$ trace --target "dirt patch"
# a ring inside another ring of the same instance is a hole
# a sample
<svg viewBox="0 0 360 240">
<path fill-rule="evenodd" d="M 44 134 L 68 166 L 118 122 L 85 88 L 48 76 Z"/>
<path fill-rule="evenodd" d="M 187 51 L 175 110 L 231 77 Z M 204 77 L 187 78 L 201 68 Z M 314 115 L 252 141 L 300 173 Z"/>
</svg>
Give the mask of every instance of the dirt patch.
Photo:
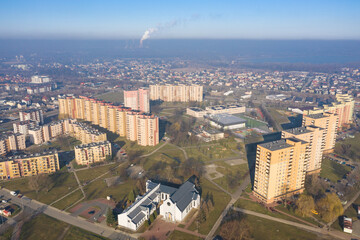
<svg viewBox="0 0 360 240">
<path fill-rule="evenodd" d="M 131 179 L 132 178 L 134 179 L 142 177 L 144 175 L 144 171 L 142 167 L 137 165 L 135 166 L 129 167 L 127 170 L 127 172 Z"/>
<path fill-rule="evenodd" d="M 118 176 L 113 176 L 115 177 L 105 178 L 105 181 L 107 185 L 107 187 L 115 186 L 121 184 L 122 182 L 120 177 Z"/>
<path fill-rule="evenodd" d="M 162 240 L 166 240 L 171 233 L 172 232 L 173 232 L 177 224 L 164 221 L 159 215 L 156 220 L 153 223 L 148 230 L 144 232 L 144 233 L 140 236 L 147 240 L 153 239 Z"/>
<path fill-rule="evenodd" d="M 220 167 L 214 164 L 210 164 L 205 166 L 206 174 L 207 177 L 212 180 L 223 177 L 224 175 L 216 170 L 217 167 Z"/>
<path fill-rule="evenodd" d="M 246 162 L 245 160 L 241 159 L 231 159 L 233 160 L 228 160 L 224 162 L 231 166 L 239 165 L 241 164 L 245 164 Z"/>
</svg>

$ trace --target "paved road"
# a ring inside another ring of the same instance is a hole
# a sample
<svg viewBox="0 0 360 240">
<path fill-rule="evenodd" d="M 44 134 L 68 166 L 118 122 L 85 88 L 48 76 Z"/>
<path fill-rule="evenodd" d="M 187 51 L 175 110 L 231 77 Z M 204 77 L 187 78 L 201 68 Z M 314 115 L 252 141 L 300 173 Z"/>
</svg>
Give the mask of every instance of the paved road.
<svg viewBox="0 0 360 240">
<path fill-rule="evenodd" d="M 352 239 L 352 235 L 343 233 L 338 231 L 328 231 L 324 229 L 316 227 L 314 227 L 303 224 L 278 218 L 272 217 L 271 216 L 259 213 L 249 210 L 233 207 L 232 209 L 246 214 L 255 216 L 273 221 L 274 221 L 289 225 L 306 230 L 322 234 L 326 234 L 339 239 Z"/>
<path fill-rule="evenodd" d="M 0 190 L 0 194 L 5 196 L 5 198 L 11 199 L 12 202 L 21 206 L 23 205 L 32 209 L 36 212 L 40 212 L 59 220 L 70 224 L 83 229 L 94 233 L 108 238 L 114 240 L 121 240 L 136 239 L 137 236 L 123 233 L 118 230 L 115 230 L 112 228 L 95 223 L 91 223 L 81 218 L 72 216 L 68 212 L 61 211 L 55 208 L 28 198 L 24 198 L 20 199 L 16 197 L 14 197 L 9 194 L 9 190 L 4 189 Z"/>
</svg>

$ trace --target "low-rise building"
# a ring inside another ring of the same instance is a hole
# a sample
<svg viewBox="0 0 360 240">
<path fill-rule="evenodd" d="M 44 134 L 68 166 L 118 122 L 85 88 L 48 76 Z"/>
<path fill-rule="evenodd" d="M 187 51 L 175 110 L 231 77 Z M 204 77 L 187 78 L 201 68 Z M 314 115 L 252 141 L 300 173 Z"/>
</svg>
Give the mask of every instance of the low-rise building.
<svg viewBox="0 0 360 240">
<path fill-rule="evenodd" d="M 111 144 L 108 140 L 103 142 L 98 142 L 86 144 L 82 144 L 77 146 L 76 145 L 74 149 L 75 151 L 75 159 L 77 164 L 82 165 L 88 165 L 93 163 L 100 162 L 107 160 L 107 158 L 111 158 L 112 155 Z"/>
<path fill-rule="evenodd" d="M 224 114 L 220 114 L 206 115 L 205 118 L 209 121 L 210 125 L 216 128 L 224 130 L 229 130 L 243 128 L 247 125 L 246 124 L 247 120 L 225 113 Z"/>
<path fill-rule="evenodd" d="M 194 184 L 189 181 L 187 181 L 178 188 L 173 187 L 158 183 L 148 180 L 146 184 L 146 193 L 142 196 L 138 196 L 133 204 L 118 215 L 118 225 L 136 231 L 150 216 L 158 207 L 158 205 L 162 202 L 160 206 L 160 213 L 166 221 L 179 222 L 183 220 L 193 208 L 198 208 L 200 205 L 200 194 L 196 189 Z"/>
</svg>

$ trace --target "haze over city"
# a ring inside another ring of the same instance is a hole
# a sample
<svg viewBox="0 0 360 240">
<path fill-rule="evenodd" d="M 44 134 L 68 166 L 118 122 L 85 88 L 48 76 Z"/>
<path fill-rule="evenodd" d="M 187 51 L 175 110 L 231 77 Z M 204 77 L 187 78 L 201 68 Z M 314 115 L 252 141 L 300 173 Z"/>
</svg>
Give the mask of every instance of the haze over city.
<svg viewBox="0 0 360 240">
<path fill-rule="evenodd" d="M 4 0 L 0 4 L 0 239 L 45 239 L 144 240 L 196 240 L 360 239 L 360 27 L 360 1 L 284 1 L 187 1 L 83 1 Z"/>
</svg>

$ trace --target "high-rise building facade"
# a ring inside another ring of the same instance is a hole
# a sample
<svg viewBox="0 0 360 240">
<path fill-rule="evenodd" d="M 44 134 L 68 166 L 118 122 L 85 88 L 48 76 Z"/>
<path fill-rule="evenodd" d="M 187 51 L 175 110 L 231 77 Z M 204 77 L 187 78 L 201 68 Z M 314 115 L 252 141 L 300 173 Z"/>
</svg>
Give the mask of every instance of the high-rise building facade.
<svg viewBox="0 0 360 240">
<path fill-rule="evenodd" d="M 22 150 L 26 148 L 26 136 L 22 134 L 18 133 L 14 133 L 16 134 L 4 134 L 4 135 L 0 137 L 0 155 L 3 155 L 11 151 L 15 151 Z"/>
<path fill-rule="evenodd" d="M 325 140 L 324 129 L 319 127 L 313 126 L 308 126 L 306 127 L 301 127 L 284 130 L 282 132 L 282 138 L 296 138 L 304 141 L 309 143 L 307 148 L 308 160 L 308 164 L 306 168 L 308 174 L 316 173 L 320 172 L 321 168 L 322 158 L 323 152 L 325 145 Z"/>
<path fill-rule="evenodd" d="M 19 112 L 19 117 L 21 122 L 22 121 L 30 120 L 38 122 L 39 124 L 43 124 L 44 122 L 43 111 L 40 109 L 35 109 L 33 110 L 28 110 Z"/>
<path fill-rule="evenodd" d="M 294 138 L 289 138 L 261 144 L 260 143 L 257 147 L 254 184 L 254 190 L 253 192 L 255 196 L 265 203 L 271 203 L 286 197 L 303 192 L 304 188 L 307 162 L 308 161 L 307 154 L 307 149 L 308 143 L 304 141 Z"/>
<path fill-rule="evenodd" d="M 188 102 L 193 101 L 202 102 L 203 100 L 203 86 L 197 85 L 150 85 L 150 100 L 161 100 L 167 102 Z"/>
<path fill-rule="evenodd" d="M 111 144 L 108 140 L 103 142 L 99 142 L 79 145 L 74 147 L 75 153 L 75 159 L 77 164 L 82 165 L 86 165 L 107 160 L 107 158 L 111 158 L 112 155 Z"/>
<path fill-rule="evenodd" d="M 335 144 L 338 126 L 338 122 L 339 120 L 338 115 L 331 113 L 321 113 L 317 114 L 303 115 L 303 126 L 315 126 L 324 129 L 324 146 L 323 150 L 327 152 L 333 151 Z"/>
<path fill-rule="evenodd" d="M 304 111 L 304 115 L 308 115 L 324 113 L 328 112 L 329 113 L 333 113 L 337 115 L 339 119 L 337 127 L 340 128 L 344 126 L 353 122 L 354 106 L 355 102 L 353 98 L 350 95 L 346 94 L 337 94 L 336 97 L 336 102 L 333 103 L 329 105 L 325 105 L 321 108 L 317 107 L 313 109 Z"/>
<path fill-rule="evenodd" d="M 117 106 L 90 98 L 84 97 L 67 97 L 59 99 L 59 118 L 69 118 L 67 117 L 82 119 L 89 121 L 90 119 L 93 124 L 101 126 L 115 133 L 132 141 L 136 141 L 141 145 L 148 146 L 144 144 L 154 146 L 159 143 L 159 136 L 158 117 L 144 113 L 143 111 L 134 110 L 125 107 Z M 150 128 L 138 128 L 138 116 L 146 116 L 147 121 L 151 123 L 151 130 L 147 131 L 145 130 Z M 80 110 L 76 109 L 77 107 L 84 108 Z M 77 112 L 84 113 L 82 114 L 74 114 Z M 74 102 L 81 102 L 78 104 L 74 104 Z M 148 141 L 143 139 L 148 138 Z M 144 132 L 141 130 L 144 129 Z"/>
<path fill-rule="evenodd" d="M 124 92 L 124 106 L 130 108 L 134 110 L 138 110 L 147 113 L 151 112 L 150 111 L 150 96 L 149 89 L 137 89 L 139 90 L 125 91 Z"/>
<path fill-rule="evenodd" d="M 30 176 L 34 176 L 40 174 L 53 173 L 60 169 L 58 155 L 56 152 L 44 152 L 46 153 L 38 154 L 24 155 L 11 157 L 0 159 L 0 179 L 10 179 L 20 177 Z"/>
</svg>

